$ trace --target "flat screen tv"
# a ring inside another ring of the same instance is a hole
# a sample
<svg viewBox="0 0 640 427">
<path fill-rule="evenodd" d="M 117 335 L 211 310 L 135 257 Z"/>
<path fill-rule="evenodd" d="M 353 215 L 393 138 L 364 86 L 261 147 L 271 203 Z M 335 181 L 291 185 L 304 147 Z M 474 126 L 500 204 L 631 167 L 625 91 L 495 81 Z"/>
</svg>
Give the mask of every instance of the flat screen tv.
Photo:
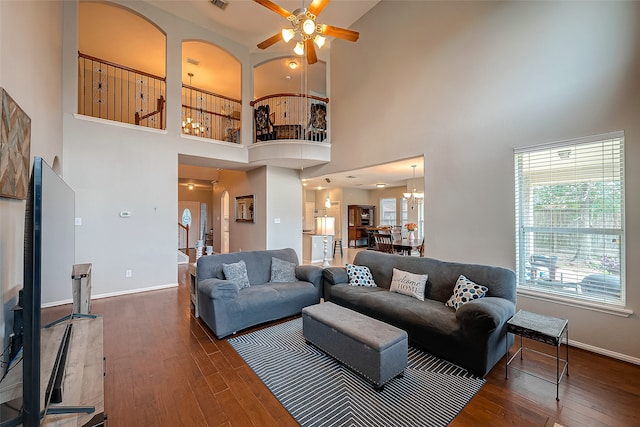
<svg viewBox="0 0 640 427">
<path fill-rule="evenodd" d="M 35 156 L 31 175 L 25 212 L 24 251 L 24 288 L 23 292 L 24 314 L 23 359 L 23 399 L 21 417 L 23 426 L 27 427 L 38 426 L 46 413 L 49 402 L 45 387 L 40 386 L 50 382 L 50 378 L 41 378 L 41 311 L 43 295 L 48 295 L 50 289 L 66 287 L 71 296 L 71 274 L 75 257 L 75 193 L 60 176 L 56 174 L 42 158 Z"/>
</svg>

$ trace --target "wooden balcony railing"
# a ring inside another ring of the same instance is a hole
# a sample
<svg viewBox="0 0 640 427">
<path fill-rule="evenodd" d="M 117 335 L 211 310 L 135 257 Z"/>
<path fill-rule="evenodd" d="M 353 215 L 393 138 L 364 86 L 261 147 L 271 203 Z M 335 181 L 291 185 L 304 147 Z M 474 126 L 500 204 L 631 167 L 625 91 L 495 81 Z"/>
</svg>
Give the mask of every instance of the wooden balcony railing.
<svg viewBox="0 0 640 427">
<path fill-rule="evenodd" d="M 200 137 L 236 143 L 240 143 L 241 113 L 241 100 L 231 98 L 188 85 L 183 84 L 182 89 L 182 132 L 188 134 Z"/>
<path fill-rule="evenodd" d="M 166 122 L 164 103 L 166 96 L 166 81 L 165 77 L 156 76 L 142 71 L 83 54 L 79 52 L 79 71 L 78 114 L 158 129 L 163 129 Z"/>
<path fill-rule="evenodd" d="M 286 140 L 290 139 L 320 142 L 326 142 L 327 134 L 327 105 L 329 99 L 312 95 L 292 93 L 282 93 L 267 96 L 254 100 L 250 104 L 254 109 L 254 143 L 273 140 Z"/>
</svg>

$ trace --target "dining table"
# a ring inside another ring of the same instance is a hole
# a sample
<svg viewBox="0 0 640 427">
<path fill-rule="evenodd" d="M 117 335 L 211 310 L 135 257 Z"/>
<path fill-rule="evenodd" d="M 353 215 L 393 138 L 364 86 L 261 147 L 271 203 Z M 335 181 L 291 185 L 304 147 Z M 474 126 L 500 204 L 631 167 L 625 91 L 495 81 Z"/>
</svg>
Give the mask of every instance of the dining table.
<svg viewBox="0 0 640 427">
<path fill-rule="evenodd" d="M 411 251 L 415 250 L 419 250 L 423 243 L 424 238 L 415 238 L 413 239 L 403 238 L 401 239 L 393 239 L 392 242 L 393 247 L 396 252 L 401 252 L 404 254 L 411 254 Z"/>
</svg>

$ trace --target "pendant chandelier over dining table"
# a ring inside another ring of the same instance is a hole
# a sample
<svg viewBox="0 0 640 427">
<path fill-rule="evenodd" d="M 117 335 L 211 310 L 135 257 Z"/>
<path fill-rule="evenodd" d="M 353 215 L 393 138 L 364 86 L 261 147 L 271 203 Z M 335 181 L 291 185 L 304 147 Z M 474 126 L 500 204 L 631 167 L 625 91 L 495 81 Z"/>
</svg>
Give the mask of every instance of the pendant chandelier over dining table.
<svg viewBox="0 0 640 427">
<path fill-rule="evenodd" d="M 424 199 L 424 192 L 417 192 L 415 185 L 415 169 L 418 165 L 410 165 L 413 169 L 412 189 L 411 192 L 407 192 L 403 193 L 404 198 L 407 199 L 408 205 L 413 209 L 417 204 L 419 200 Z"/>
</svg>

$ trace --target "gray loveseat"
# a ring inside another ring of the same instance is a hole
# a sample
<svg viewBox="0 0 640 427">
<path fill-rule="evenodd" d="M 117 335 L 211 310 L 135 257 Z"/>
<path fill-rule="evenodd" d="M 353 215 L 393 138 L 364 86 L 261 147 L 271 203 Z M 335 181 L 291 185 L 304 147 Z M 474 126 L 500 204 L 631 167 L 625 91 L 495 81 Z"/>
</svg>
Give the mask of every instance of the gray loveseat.
<svg viewBox="0 0 640 427">
<path fill-rule="evenodd" d="M 349 286 L 346 269 L 342 267 L 332 267 L 324 270 L 324 299 L 393 325 L 407 331 L 410 342 L 429 352 L 464 368 L 478 376 L 484 377 L 506 352 L 506 338 L 512 345 L 513 337 L 506 336 L 506 322 L 515 314 L 516 292 L 515 272 L 499 267 L 439 261 L 435 259 L 387 254 L 374 251 L 361 251 L 355 255 L 354 264 L 369 267 L 377 287 Z M 394 268 L 418 274 L 428 274 L 424 301 L 402 294 L 389 291 Z M 488 288 L 485 297 L 473 300 L 461 306 L 458 310 L 445 306 L 445 302 L 450 298 L 459 275 Z"/>
<path fill-rule="evenodd" d="M 242 252 L 204 256 L 198 259 L 197 266 L 198 307 L 200 316 L 219 339 L 243 329 L 266 322 L 275 320 L 301 313 L 302 308 L 319 303 L 322 291 L 322 267 L 307 265 L 298 265 L 298 256 L 292 248 L 285 249 Z M 295 282 L 271 282 L 272 257 L 295 264 Z M 241 260 L 245 262 L 250 286 L 240 289 L 239 283 L 225 279 L 223 265 L 236 263 Z"/>
</svg>

